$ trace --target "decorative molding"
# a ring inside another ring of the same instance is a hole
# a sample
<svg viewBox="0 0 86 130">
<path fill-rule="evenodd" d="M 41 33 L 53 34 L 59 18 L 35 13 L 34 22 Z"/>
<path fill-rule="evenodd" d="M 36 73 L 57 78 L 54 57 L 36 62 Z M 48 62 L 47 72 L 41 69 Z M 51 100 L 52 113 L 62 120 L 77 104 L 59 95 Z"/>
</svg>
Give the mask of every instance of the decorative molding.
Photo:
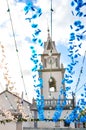
<svg viewBox="0 0 86 130">
<path fill-rule="evenodd" d="M 57 71 L 55 72 L 60 71 L 65 72 L 65 69 L 63 68 L 60 68 L 56 69 L 52 69 L 51 71 L 53 72 Z M 44 69 L 40 70 L 37 71 L 41 72 L 50 72 L 50 70 L 51 69 Z"/>
</svg>

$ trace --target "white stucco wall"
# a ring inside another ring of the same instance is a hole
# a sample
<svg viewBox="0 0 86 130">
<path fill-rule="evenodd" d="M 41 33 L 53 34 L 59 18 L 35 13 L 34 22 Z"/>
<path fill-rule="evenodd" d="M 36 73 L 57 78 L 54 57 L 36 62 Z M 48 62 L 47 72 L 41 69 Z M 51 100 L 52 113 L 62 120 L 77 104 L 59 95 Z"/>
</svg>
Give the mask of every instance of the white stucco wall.
<svg viewBox="0 0 86 130">
<path fill-rule="evenodd" d="M 16 123 L 15 122 L 11 122 L 11 123 L 0 124 L 0 130 L 16 130 Z"/>
<path fill-rule="evenodd" d="M 41 128 L 54 128 L 55 127 L 55 123 L 54 123 L 50 121 L 51 122 L 47 121 L 42 121 L 40 122 L 39 120 L 38 125 L 38 127 Z"/>
<path fill-rule="evenodd" d="M 23 122 L 22 125 L 22 130 L 25 128 L 33 128 L 34 126 L 34 122 L 30 121 L 26 121 L 28 122 Z"/>
</svg>

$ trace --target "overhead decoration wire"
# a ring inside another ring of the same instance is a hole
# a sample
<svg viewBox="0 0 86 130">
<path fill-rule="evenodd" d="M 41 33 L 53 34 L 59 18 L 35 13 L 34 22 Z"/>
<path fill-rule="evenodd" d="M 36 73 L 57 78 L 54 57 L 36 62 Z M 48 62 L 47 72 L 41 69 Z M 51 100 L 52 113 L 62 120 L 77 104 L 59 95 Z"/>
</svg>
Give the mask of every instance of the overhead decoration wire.
<svg viewBox="0 0 86 130">
<path fill-rule="evenodd" d="M 75 91 L 75 95 L 78 88 L 79 84 L 81 80 L 81 76 L 83 73 L 84 64 L 86 55 L 86 50 L 83 58 L 82 64 L 79 75 L 78 80 L 76 84 Z"/>
<path fill-rule="evenodd" d="M 0 49 L 2 56 L 1 62 L 0 65 L 1 71 L 3 71 L 3 75 L 2 75 L 5 81 L 6 88 L 7 90 L 11 88 L 13 88 L 13 84 L 14 84 L 11 80 L 9 74 L 8 68 L 7 67 L 6 58 L 4 46 L 0 43 Z M 5 94 L 5 98 L 9 100 L 8 101 L 11 107 L 14 108 L 13 104 L 11 102 L 6 93 Z M 2 85 L 0 85 L 3 90 L 4 88 L 2 84 L 1 82 L 0 84 Z"/>
<path fill-rule="evenodd" d="M 75 93 L 76 93 L 83 88 L 84 88 L 85 91 L 86 89 L 86 82 L 82 85 L 80 85 L 82 86 L 78 88 Z M 86 98 L 86 93 L 85 96 Z"/>
<path fill-rule="evenodd" d="M 22 82 L 23 82 L 23 85 L 25 93 L 26 96 L 28 101 L 29 101 L 28 95 L 25 84 L 24 77 L 21 64 L 18 52 L 17 42 L 16 41 L 14 29 L 13 24 L 11 13 L 10 14 L 10 9 L 9 5 L 8 0 L 6 0 L 8 10 L 7 8 L 7 11 L 9 14 L 10 21 L 12 30 L 13 37 L 16 51 L 17 56 L 20 70 Z"/>
<path fill-rule="evenodd" d="M 38 76 L 38 71 L 40 68 L 41 70 L 43 66 L 42 65 L 38 59 L 39 59 L 40 54 L 38 54 L 34 46 L 34 45 L 38 44 L 39 46 L 43 47 L 43 43 L 41 39 L 38 37 L 41 32 L 41 30 L 40 30 L 38 25 L 35 21 L 35 19 L 39 18 L 42 14 L 42 11 L 40 7 L 35 6 L 31 0 L 29 0 L 25 7 L 24 8 L 25 14 L 26 16 L 29 12 L 33 14 L 32 15 L 31 17 L 26 17 L 25 20 L 28 20 L 31 25 L 32 29 L 33 27 L 34 33 L 32 35 L 32 43 L 33 43 L 35 44 L 30 46 L 30 47 L 32 54 L 31 58 L 30 58 L 33 63 L 34 63 L 34 67 L 32 69 L 32 75 L 34 83 L 33 86 L 34 84 L 34 89 L 36 93 L 36 103 L 38 112 L 38 116 L 40 120 L 44 120 L 45 119 L 44 114 L 44 98 L 42 94 L 41 96 L 41 90 L 40 90 L 43 86 L 43 82 L 42 78 L 37 78 Z M 39 72 L 39 76 L 41 73 L 42 72 Z"/>
<path fill-rule="evenodd" d="M 5 117 L 4 118 L 0 120 L 1 123 L 5 123 L 7 121 L 19 120 L 17 119 L 19 118 L 14 116 L 16 115 L 13 115 L 12 111 L 17 112 L 18 112 L 19 115 L 19 112 L 22 113 L 22 118 L 26 119 L 23 109 L 23 99 L 18 98 L 20 97 L 15 97 L 19 100 L 16 102 L 16 106 L 15 106 L 8 93 L 9 93 L 9 89 L 11 92 L 14 87 L 14 82 L 11 81 L 11 77 L 10 77 L 8 68 L 7 64 L 8 65 L 6 61 L 5 46 L 4 48 L 3 44 L 0 43 L 0 52 L 1 56 L 0 65 L 0 73 L 1 77 L 0 84 L 1 89 L 4 90 L 4 86 L 6 86 L 5 91 L 1 93 L 1 96 L 3 96 L 8 104 L 8 108 L 5 108 L 3 103 L 1 103 L 3 101 L 1 98 L 0 106 L 1 104 L 0 109 L 1 113 L 0 114 L 3 114 L 1 115 Z M 18 107 L 20 104 L 21 106 L 20 108 Z M 17 110 L 16 108 L 17 105 Z"/>
</svg>

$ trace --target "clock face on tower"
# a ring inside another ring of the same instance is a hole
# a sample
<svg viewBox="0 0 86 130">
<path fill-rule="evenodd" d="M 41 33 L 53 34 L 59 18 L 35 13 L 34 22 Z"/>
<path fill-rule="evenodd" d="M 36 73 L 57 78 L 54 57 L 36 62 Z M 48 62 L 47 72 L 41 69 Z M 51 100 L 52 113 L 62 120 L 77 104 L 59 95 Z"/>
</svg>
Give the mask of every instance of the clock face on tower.
<svg viewBox="0 0 86 130">
<path fill-rule="evenodd" d="M 47 63 L 49 64 L 53 64 L 55 62 L 55 58 L 51 56 L 50 55 L 47 59 Z"/>
</svg>

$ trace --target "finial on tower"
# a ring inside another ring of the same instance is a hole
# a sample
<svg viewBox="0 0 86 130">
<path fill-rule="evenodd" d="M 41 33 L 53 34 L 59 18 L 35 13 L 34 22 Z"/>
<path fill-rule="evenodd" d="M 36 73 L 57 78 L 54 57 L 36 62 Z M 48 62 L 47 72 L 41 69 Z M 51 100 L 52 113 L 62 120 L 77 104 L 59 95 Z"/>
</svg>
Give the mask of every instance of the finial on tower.
<svg viewBox="0 0 86 130">
<path fill-rule="evenodd" d="M 47 30 L 48 34 L 48 39 L 50 39 L 50 33 L 49 26 Z"/>
</svg>

